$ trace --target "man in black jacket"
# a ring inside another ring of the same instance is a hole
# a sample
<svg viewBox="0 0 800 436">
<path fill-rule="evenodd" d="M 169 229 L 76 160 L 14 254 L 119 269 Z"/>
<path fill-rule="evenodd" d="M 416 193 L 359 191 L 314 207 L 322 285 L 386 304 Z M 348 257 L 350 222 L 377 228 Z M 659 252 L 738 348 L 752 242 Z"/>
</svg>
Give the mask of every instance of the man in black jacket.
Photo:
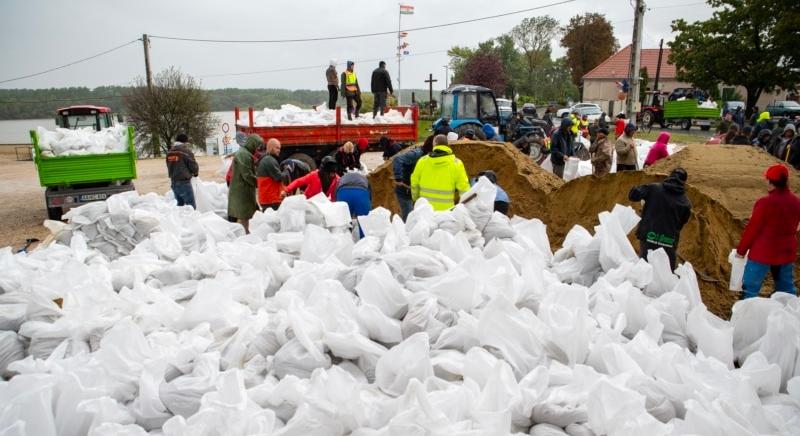
<svg viewBox="0 0 800 436">
<path fill-rule="evenodd" d="M 387 98 L 387 89 L 390 96 L 393 92 L 393 89 L 390 76 L 388 72 L 385 68 L 386 63 L 383 61 L 379 61 L 379 67 L 372 72 L 371 83 L 371 91 L 374 95 L 373 110 L 373 117 L 374 119 L 379 110 L 381 115 L 384 115 L 384 107 L 386 106 Z"/>
<path fill-rule="evenodd" d="M 648 251 L 663 248 L 669 257 L 671 267 L 674 271 L 676 264 L 676 252 L 682 227 L 686 224 L 691 214 L 691 204 L 685 193 L 685 184 L 688 177 L 687 172 L 682 168 L 675 168 L 663 182 L 637 186 L 630 190 L 629 201 L 645 201 L 641 219 L 636 233 L 640 243 L 640 257 L 646 259 Z"/>
<path fill-rule="evenodd" d="M 573 122 L 569 117 L 561 118 L 561 123 L 558 129 L 553 134 L 551 138 L 551 161 L 553 168 L 553 173 L 559 177 L 563 177 L 566 158 L 574 155 L 573 143 L 575 139 L 571 129 Z"/>
<path fill-rule="evenodd" d="M 166 157 L 166 162 L 168 170 L 168 174 L 171 181 L 171 188 L 179 206 L 189 205 L 196 209 L 196 204 L 191 183 L 191 178 L 198 175 L 199 168 L 194 155 L 187 145 L 188 141 L 188 135 L 181 133 L 176 136 L 176 141 L 169 150 Z"/>
</svg>

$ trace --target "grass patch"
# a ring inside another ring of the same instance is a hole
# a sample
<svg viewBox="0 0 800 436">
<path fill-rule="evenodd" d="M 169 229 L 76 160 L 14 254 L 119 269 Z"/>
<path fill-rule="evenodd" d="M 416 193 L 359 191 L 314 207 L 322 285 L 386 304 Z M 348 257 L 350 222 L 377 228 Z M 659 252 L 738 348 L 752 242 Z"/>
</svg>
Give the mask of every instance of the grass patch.
<svg viewBox="0 0 800 436">
<path fill-rule="evenodd" d="M 659 129 L 653 128 L 652 132 L 642 132 L 640 131 L 636 133 L 636 137 L 650 141 L 655 141 L 662 130 L 670 133 L 670 142 L 681 144 L 698 143 L 705 144 L 711 136 L 710 131 L 709 133 L 703 132 L 702 134 L 694 133 L 686 133 L 685 131 L 681 131 L 669 129 Z"/>
<path fill-rule="evenodd" d="M 433 122 L 429 120 L 424 120 L 420 119 L 418 123 L 418 141 L 423 142 L 431 133 L 430 129 Z"/>
</svg>

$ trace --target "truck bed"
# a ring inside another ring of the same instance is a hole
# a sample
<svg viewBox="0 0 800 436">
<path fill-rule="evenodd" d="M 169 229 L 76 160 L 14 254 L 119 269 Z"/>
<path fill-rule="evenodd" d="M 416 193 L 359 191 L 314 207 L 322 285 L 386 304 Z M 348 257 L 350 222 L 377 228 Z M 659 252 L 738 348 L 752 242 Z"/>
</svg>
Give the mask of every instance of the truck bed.
<svg viewBox="0 0 800 436">
<path fill-rule="evenodd" d="M 40 149 L 38 136 L 35 130 L 29 131 L 34 147 L 34 159 L 37 169 L 41 186 L 50 187 L 97 183 L 109 183 L 136 179 L 136 153 L 133 141 L 134 132 L 132 127 L 128 126 L 128 151 L 123 153 L 112 153 L 75 156 L 43 157 Z"/>
<path fill-rule="evenodd" d="M 704 118 L 706 119 L 719 118 L 721 114 L 720 108 L 706 108 L 698 107 L 696 99 L 685 99 L 687 100 L 673 101 L 667 101 L 664 106 L 664 119 L 683 119 Z"/>
<path fill-rule="evenodd" d="M 254 125 L 253 107 L 248 108 L 247 124 L 239 124 L 240 112 L 238 106 L 235 110 L 235 116 L 237 121 L 236 130 L 248 134 L 259 134 L 265 141 L 271 138 L 277 138 L 283 146 L 337 146 L 346 141 L 354 141 L 359 138 L 366 137 L 372 145 L 377 143 L 381 136 L 386 136 L 396 141 L 404 142 L 417 140 L 418 119 L 418 109 L 414 107 L 398 107 L 392 108 L 404 114 L 412 110 L 412 124 L 386 124 L 364 125 L 343 124 L 341 120 L 341 107 L 336 108 L 336 123 L 329 125 L 309 125 L 277 126 L 271 127 Z"/>
</svg>

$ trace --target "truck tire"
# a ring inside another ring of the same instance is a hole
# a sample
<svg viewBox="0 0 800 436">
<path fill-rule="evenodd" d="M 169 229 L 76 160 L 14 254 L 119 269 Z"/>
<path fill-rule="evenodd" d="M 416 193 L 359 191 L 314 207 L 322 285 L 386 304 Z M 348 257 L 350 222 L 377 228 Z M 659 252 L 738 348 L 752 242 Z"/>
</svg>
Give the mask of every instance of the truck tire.
<svg viewBox="0 0 800 436">
<path fill-rule="evenodd" d="M 52 220 L 59 221 L 62 219 L 63 212 L 63 208 L 61 207 L 48 207 L 47 210 L 48 219 Z"/>
<path fill-rule="evenodd" d="M 312 171 L 317 168 L 316 163 L 312 157 L 304 153 L 294 153 L 287 158 L 298 160 L 307 164 Z"/>
<path fill-rule="evenodd" d="M 704 131 L 709 131 L 711 127 L 712 126 L 701 126 L 701 130 Z"/>
<path fill-rule="evenodd" d="M 684 130 L 690 130 L 692 125 L 690 119 L 684 119 L 681 123 L 681 128 Z"/>
<path fill-rule="evenodd" d="M 655 118 L 653 111 L 649 110 L 645 110 L 642 115 L 642 124 L 645 126 L 650 127 L 654 124 Z"/>
<path fill-rule="evenodd" d="M 471 129 L 474 131 L 476 139 L 484 141 L 486 137 L 480 126 L 476 124 L 463 124 L 453 130 L 461 137 L 465 136 L 466 131 Z"/>
</svg>

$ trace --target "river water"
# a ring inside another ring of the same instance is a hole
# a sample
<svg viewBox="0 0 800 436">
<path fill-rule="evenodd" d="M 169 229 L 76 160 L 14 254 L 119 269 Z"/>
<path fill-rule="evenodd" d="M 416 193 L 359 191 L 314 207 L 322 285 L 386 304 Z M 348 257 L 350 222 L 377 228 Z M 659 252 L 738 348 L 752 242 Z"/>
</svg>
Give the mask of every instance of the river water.
<svg viewBox="0 0 800 436">
<path fill-rule="evenodd" d="M 0 120 L 0 144 L 28 144 L 31 142 L 29 134 L 29 130 L 34 130 L 39 126 L 51 130 L 55 129 L 55 115 L 53 118 L 45 119 L 11 120 Z M 234 114 L 233 110 L 224 112 L 212 112 L 217 119 L 212 136 L 206 142 L 216 144 L 221 148 L 225 134 L 223 131 L 224 125 L 227 124 L 228 130 L 228 134 L 231 138 L 235 135 Z"/>
</svg>

